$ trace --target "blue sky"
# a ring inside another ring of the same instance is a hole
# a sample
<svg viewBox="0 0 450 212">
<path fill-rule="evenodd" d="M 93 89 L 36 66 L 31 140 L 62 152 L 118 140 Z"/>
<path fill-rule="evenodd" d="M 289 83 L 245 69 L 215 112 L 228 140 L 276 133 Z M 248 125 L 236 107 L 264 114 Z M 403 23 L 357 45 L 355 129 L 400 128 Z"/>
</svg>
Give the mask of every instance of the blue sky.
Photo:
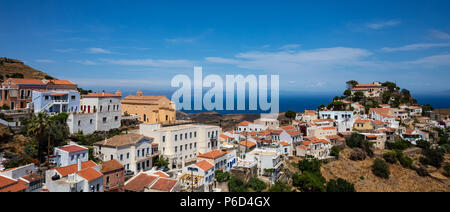
<svg viewBox="0 0 450 212">
<path fill-rule="evenodd" d="M 450 5 L 450 1 L 381 1 L 356 0 L 352 1 L 231 1 L 113 1 L 13 0 L 0 0 L 0 18 L 2 26 L 0 30 L 0 55 L 22 60 L 33 67 L 62 79 L 69 79 L 78 83 L 81 87 L 99 90 L 103 88 L 130 90 L 138 89 L 157 90 L 169 89 L 172 76 L 182 73 L 192 76 L 194 64 L 203 66 L 204 74 L 280 74 L 281 91 L 300 93 L 328 93 L 343 92 L 346 80 L 354 79 L 362 83 L 391 80 L 417 94 L 450 95 Z"/>
</svg>

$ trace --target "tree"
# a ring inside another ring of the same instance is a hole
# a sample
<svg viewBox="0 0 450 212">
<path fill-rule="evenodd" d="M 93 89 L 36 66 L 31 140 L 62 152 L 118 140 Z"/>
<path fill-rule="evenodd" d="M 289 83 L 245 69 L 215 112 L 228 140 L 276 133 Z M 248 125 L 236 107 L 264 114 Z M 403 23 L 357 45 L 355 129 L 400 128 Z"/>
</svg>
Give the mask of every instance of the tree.
<svg viewBox="0 0 450 212">
<path fill-rule="evenodd" d="M 314 173 L 309 171 L 305 171 L 300 175 L 294 174 L 292 177 L 293 181 L 293 185 L 297 187 L 303 192 L 325 192 L 326 190 L 324 185 L 326 182 L 325 178 L 320 173 Z"/>
<path fill-rule="evenodd" d="M 254 177 L 249 180 L 248 187 L 250 187 L 253 191 L 258 192 L 264 191 L 263 190 L 267 187 L 265 183 L 259 179 Z"/>
<path fill-rule="evenodd" d="M 373 174 L 379 177 L 388 179 L 390 174 L 390 170 L 389 167 L 385 161 L 381 159 L 377 158 L 374 162 L 372 166 L 372 170 Z"/>
<path fill-rule="evenodd" d="M 293 111 L 290 110 L 286 112 L 285 115 L 285 116 L 291 120 L 295 118 L 296 117 L 296 113 L 297 112 Z"/>
<path fill-rule="evenodd" d="M 10 108 L 8 105 L 4 104 L 1 109 L 4 110 L 9 110 Z"/>
<path fill-rule="evenodd" d="M 168 166 L 169 162 L 168 158 L 165 158 L 165 157 L 161 155 L 156 159 L 154 164 L 158 167 L 161 167 Z"/>
<path fill-rule="evenodd" d="M 383 159 L 384 157 L 385 161 L 391 164 L 395 164 L 397 161 L 397 154 L 394 152 L 388 152 L 384 154 L 383 155 Z"/>
<path fill-rule="evenodd" d="M 299 161 L 298 166 L 299 170 L 303 172 L 310 171 L 308 172 L 316 173 L 320 173 L 321 161 L 311 156 L 307 156 L 306 159 Z"/>
<path fill-rule="evenodd" d="M 228 184 L 229 190 L 231 192 L 247 192 L 248 190 L 244 183 L 245 182 L 243 182 L 237 178 L 233 176 L 232 176 Z"/>
<path fill-rule="evenodd" d="M 350 183 L 345 180 L 341 178 L 336 179 L 338 180 L 333 180 L 333 179 L 328 182 L 326 186 L 326 191 L 329 192 L 356 192 L 354 185 L 355 184 Z"/>
<path fill-rule="evenodd" d="M 215 177 L 218 182 L 224 182 L 229 180 L 230 178 L 230 173 L 226 172 L 224 172 L 221 170 L 216 170 L 215 173 Z"/>
<path fill-rule="evenodd" d="M 291 190 L 287 185 L 287 184 L 281 182 L 281 181 L 277 181 L 269 188 L 268 192 L 291 192 Z"/>
<path fill-rule="evenodd" d="M 435 149 L 429 148 L 431 149 L 426 149 L 422 150 L 422 154 L 427 158 L 427 161 L 428 165 L 431 165 L 437 168 L 440 168 L 442 163 L 444 159 L 444 150 L 443 150 L 440 148 L 433 148 Z"/>
<path fill-rule="evenodd" d="M 417 144 L 416 146 L 423 149 L 427 149 L 431 147 L 431 145 L 428 141 L 422 140 L 420 140 L 416 142 Z"/>
<path fill-rule="evenodd" d="M 335 101 L 330 103 L 329 103 L 327 107 L 328 109 L 337 111 L 341 111 L 345 110 L 346 104 L 341 101 Z"/>
<path fill-rule="evenodd" d="M 332 156 L 336 156 L 334 157 L 339 158 L 339 154 L 341 150 L 340 149 L 338 146 L 332 146 L 331 150 L 330 151 L 330 155 Z"/>
<path fill-rule="evenodd" d="M 398 139 L 394 142 L 386 142 L 385 146 L 386 146 L 387 149 L 394 150 L 404 150 L 412 146 L 412 144 L 407 141 L 406 141 L 402 139 Z"/>
<path fill-rule="evenodd" d="M 346 82 L 347 89 L 349 89 L 354 88 L 357 84 L 358 86 L 358 82 L 354 80 L 350 80 Z"/>
<path fill-rule="evenodd" d="M 360 91 L 356 91 L 358 92 L 355 92 L 352 98 L 353 103 L 354 102 L 358 102 L 364 99 L 364 93 Z"/>
<path fill-rule="evenodd" d="M 400 89 L 396 84 L 397 83 L 389 82 L 391 81 L 387 81 L 383 83 L 382 82 L 382 86 L 386 86 L 390 92 L 393 92 Z"/>
<path fill-rule="evenodd" d="M 28 121 L 27 132 L 28 134 L 34 137 L 38 143 L 38 157 L 41 162 L 43 161 L 42 154 L 44 147 L 47 146 L 47 156 L 51 155 L 50 154 L 50 146 L 51 132 L 55 130 L 51 129 L 53 128 L 54 122 L 47 114 L 43 113 L 38 113 L 37 115 L 33 115 L 29 122 Z M 47 140 L 47 145 L 45 145 L 45 140 Z"/>
<path fill-rule="evenodd" d="M 322 111 L 326 106 L 323 104 L 320 105 L 320 107 L 319 105 L 317 109 L 320 111 Z"/>
<path fill-rule="evenodd" d="M 351 96 L 351 91 L 352 90 L 349 89 L 345 90 L 343 94 L 344 94 L 345 97 Z"/>
</svg>

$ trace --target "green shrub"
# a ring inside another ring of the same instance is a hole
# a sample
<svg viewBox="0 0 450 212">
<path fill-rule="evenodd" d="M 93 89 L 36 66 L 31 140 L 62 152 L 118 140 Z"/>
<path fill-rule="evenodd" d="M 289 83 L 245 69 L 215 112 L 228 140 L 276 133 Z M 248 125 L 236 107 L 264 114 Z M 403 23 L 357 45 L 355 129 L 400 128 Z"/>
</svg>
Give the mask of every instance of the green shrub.
<svg viewBox="0 0 450 212">
<path fill-rule="evenodd" d="M 443 168 L 444 168 L 444 174 L 448 177 L 450 177 L 450 163 L 446 163 Z"/>
<path fill-rule="evenodd" d="M 249 180 L 248 187 L 252 189 L 252 190 L 256 192 L 260 192 L 265 189 L 267 188 L 265 187 L 267 187 L 265 183 L 259 179 L 254 177 Z"/>
<path fill-rule="evenodd" d="M 393 164 L 395 164 L 397 161 L 397 154 L 394 152 L 388 152 L 384 154 L 383 153 L 383 158 L 384 158 L 386 162 Z"/>
<path fill-rule="evenodd" d="M 269 192 L 291 192 L 291 190 L 288 186 L 287 184 L 280 182 L 282 181 L 277 181 L 273 184 L 275 185 L 272 185 L 268 191 Z"/>
<path fill-rule="evenodd" d="M 341 178 L 336 179 L 338 180 L 333 180 L 333 179 L 328 182 L 326 186 L 326 191 L 329 192 L 355 192 L 354 184 L 348 182 Z"/>
<path fill-rule="evenodd" d="M 230 173 L 226 172 L 224 172 L 221 170 L 216 170 L 215 173 L 215 177 L 218 182 L 224 182 L 230 179 Z"/>
<path fill-rule="evenodd" d="M 248 190 L 244 183 L 240 180 L 233 176 L 230 180 L 228 184 L 229 190 L 231 192 L 248 192 Z"/>
<path fill-rule="evenodd" d="M 333 146 L 330 151 L 330 155 L 332 156 L 336 156 L 334 157 L 339 158 L 339 154 L 341 150 L 338 146 Z"/>
<path fill-rule="evenodd" d="M 301 175 L 294 174 L 292 178 L 293 178 L 293 185 L 297 187 L 303 192 L 325 192 L 326 190 L 324 185 L 326 182 L 325 178 L 319 173 L 313 173 L 308 171 L 304 171 Z"/>
<path fill-rule="evenodd" d="M 384 160 L 376 158 L 372 166 L 372 170 L 373 174 L 379 177 L 388 179 L 390 174 L 390 170 L 388 165 L 387 164 Z"/>
<path fill-rule="evenodd" d="M 434 148 L 436 149 L 426 149 L 422 151 L 422 153 L 427 159 L 428 164 L 433 166 L 437 168 L 440 168 L 442 163 L 444 159 L 444 150 L 443 150 L 439 148 Z"/>
</svg>

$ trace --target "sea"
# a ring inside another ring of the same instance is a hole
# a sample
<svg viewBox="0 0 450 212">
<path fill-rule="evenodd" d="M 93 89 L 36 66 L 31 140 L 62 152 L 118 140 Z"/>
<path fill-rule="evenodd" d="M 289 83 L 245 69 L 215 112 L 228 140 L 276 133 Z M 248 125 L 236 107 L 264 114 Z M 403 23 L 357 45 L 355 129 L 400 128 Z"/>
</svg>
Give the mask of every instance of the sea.
<svg viewBox="0 0 450 212">
<path fill-rule="evenodd" d="M 301 93 L 301 94 L 290 92 L 280 92 L 279 103 L 279 112 L 285 112 L 291 110 L 297 112 L 301 112 L 306 109 L 310 110 L 315 109 L 322 104 L 326 105 L 332 101 L 333 97 L 342 95 L 340 93 Z M 433 108 L 437 108 L 441 109 L 446 108 L 450 108 L 450 94 L 440 95 L 416 95 L 415 97 L 413 93 L 414 98 L 416 98 L 419 104 L 430 104 Z M 255 110 L 231 110 L 209 111 L 204 109 L 202 110 L 179 110 L 187 113 L 212 112 L 217 112 L 222 114 L 245 113 L 267 113 L 271 111 Z M 166 96 L 170 99 L 173 93 L 172 91 L 167 91 L 163 92 L 159 91 L 143 90 L 145 95 L 162 95 Z M 123 97 L 131 94 L 135 94 L 135 91 L 122 91 Z M 246 104 L 248 107 L 248 98 L 246 98 Z M 235 103 L 236 105 L 236 98 Z"/>
</svg>

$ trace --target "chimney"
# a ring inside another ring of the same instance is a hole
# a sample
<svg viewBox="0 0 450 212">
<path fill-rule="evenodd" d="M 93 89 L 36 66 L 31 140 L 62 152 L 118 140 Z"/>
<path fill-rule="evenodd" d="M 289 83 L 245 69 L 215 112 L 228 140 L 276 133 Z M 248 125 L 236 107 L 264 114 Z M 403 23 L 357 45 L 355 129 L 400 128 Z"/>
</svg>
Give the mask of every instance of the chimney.
<svg viewBox="0 0 450 212">
<path fill-rule="evenodd" d="M 78 162 L 77 160 L 78 165 L 78 169 L 76 170 L 81 171 L 81 158 L 78 158 Z"/>
</svg>

